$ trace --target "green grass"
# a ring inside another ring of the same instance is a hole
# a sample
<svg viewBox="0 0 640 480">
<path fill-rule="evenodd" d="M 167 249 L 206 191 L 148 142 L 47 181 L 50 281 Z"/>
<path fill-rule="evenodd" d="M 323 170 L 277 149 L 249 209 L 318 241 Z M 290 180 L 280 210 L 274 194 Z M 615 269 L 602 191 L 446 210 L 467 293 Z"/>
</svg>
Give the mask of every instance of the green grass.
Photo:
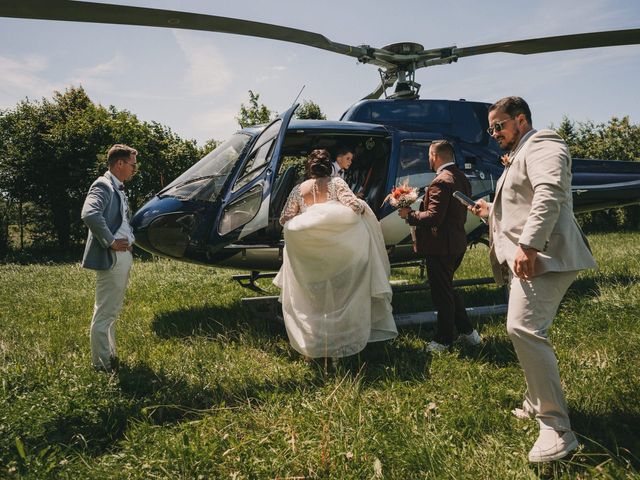
<svg viewBox="0 0 640 480">
<path fill-rule="evenodd" d="M 573 424 L 582 444 L 579 452 L 567 460 L 542 466 L 528 465 L 526 455 L 538 432 L 535 423 L 515 420 L 508 411 L 521 403 L 525 382 L 506 333 L 504 316 L 480 318 L 477 326 L 486 340 L 482 347 L 431 356 L 424 348 L 432 333 L 424 328 L 404 329 L 393 342 L 372 345 L 359 355 L 332 366 L 305 363 L 289 346 L 283 327 L 265 318 L 255 318 L 239 304 L 248 293 L 229 278 L 233 272 L 167 261 L 136 262 L 117 331 L 122 368 L 117 375 L 97 374 L 90 367 L 88 332 L 94 293 L 94 274 L 74 264 L 0 266 L 0 478 L 203 478 L 260 479 L 264 478 L 407 479 L 638 478 L 640 465 L 640 234 L 608 234 L 589 237 L 601 269 L 582 273 L 565 298 L 551 333 L 558 355 Z M 459 279 L 490 275 L 486 247 L 471 250 L 460 269 Z M 464 288 L 467 306 L 503 301 L 503 293 L 493 285 Z M 400 313 L 431 308 L 427 292 L 396 294 L 393 308 Z M 417 280 L 417 269 L 394 270 L 394 277 Z"/>
</svg>

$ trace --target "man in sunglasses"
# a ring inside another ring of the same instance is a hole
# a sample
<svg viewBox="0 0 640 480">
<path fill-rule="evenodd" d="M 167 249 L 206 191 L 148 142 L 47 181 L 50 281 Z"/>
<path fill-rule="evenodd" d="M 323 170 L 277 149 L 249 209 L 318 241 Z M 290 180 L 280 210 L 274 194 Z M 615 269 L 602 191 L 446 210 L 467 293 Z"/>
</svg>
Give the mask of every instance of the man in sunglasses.
<svg viewBox="0 0 640 480">
<path fill-rule="evenodd" d="M 536 130 L 532 128 L 531 112 L 526 102 L 520 97 L 505 97 L 489 107 L 489 133 L 508 154 L 504 171 L 497 183 L 493 204 L 480 200 L 469 211 L 489 220 L 491 243 L 490 258 L 497 283 L 509 283 L 510 291 L 507 318 L 507 330 L 525 374 L 527 389 L 522 407 L 511 412 L 520 419 L 536 418 L 541 432 L 528 455 L 531 462 L 545 462 L 562 458 L 577 448 L 578 442 L 571 428 L 555 355 L 548 333 L 562 298 L 580 270 L 597 267 L 587 241 L 574 218 L 571 188 L 571 160 L 566 143 L 552 130 Z"/>
<path fill-rule="evenodd" d="M 93 367 L 98 371 L 114 372 L 118 367 L 115 338 L 115 322 L 122 307 L 132 261 L 132 247 L 135 239 L 129 222 L 130 214 L 124 187 L 124 183 L 132 178 L 137 170 L 137 151 L 127 145 L 117 144 L 110 148 L 107 155 L 108 170 L 91 185 L 82 209 L 81 218 L 89 229 L 88 237 L 82 263 L 82 267 L 96 270 L 96 290 L 94 310 L 90 331 L 91 354 Z"/>
</svg>

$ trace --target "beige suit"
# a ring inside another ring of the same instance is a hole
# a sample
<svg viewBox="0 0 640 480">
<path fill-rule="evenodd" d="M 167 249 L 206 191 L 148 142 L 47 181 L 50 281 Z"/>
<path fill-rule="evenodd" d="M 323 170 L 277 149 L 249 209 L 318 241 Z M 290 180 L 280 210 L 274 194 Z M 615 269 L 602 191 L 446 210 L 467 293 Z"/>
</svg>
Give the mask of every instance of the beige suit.
<svg viewBox="0 0 640 480">
<path fill-rule="evenodd" d="M 556 430 L 571 430 L 554 351 L 548 339 L 548 332 L 561 300 L 579 270 L 597 267 L 587 241 L 573 215 L 571 187 L 571 160 L 566 143 L 552 130 L 532 130 L 523 137 L 515 151 L 510 154 L 510 162 L 497 182 L 495 199 L 490 208 L 489 222 L 491 243 L 490 258 L 497 283 L 510 283 L 510 294 L 507 318 L 507 329 L 525 374 L 527 389 L 523 406 L 525 411 L 538 419 L 542 428 L 552 428 Z M 514 275 L 513 266 L 518 245 L 532 247 L 538 250 L 533 277 L 523 281 Z"/>
</svg>

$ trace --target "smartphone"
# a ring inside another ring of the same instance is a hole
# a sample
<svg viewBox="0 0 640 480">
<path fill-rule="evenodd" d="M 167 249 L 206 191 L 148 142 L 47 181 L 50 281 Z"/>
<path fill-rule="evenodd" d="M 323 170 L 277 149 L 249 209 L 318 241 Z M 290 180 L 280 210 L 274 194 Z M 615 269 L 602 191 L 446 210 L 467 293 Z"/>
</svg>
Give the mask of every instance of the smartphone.
<svg viewBox="0 0 640 480">
<path fill-rule="evenodd" d="M 463 205 L 472 207 L 476 205 L 476 202 L 469 197 L 459 191 L 454 191 L 453 196 L 455 198 L 463 204 Z"/>
</svg>

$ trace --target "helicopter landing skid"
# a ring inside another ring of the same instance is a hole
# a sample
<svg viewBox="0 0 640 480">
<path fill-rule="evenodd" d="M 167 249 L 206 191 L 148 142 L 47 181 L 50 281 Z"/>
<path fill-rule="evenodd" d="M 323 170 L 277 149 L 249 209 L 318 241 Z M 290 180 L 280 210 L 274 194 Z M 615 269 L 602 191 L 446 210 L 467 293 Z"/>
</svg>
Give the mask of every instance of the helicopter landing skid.
<svg viewBox="0 0 640 480">
<path fill-rule="evenodd" d="M 391 280 L 392 289 L 394 293 L 424 290 L 429 290 L 429 284 L 428 280 L 417 284 L 406 284 L 401 281 L 397 281 Z M 453 287 L 470 286 L 488 284 L 494 283 L 495 281 L 493 277 L 482 277 L 484 278 L 453 280 Z"/>
<path fill-rule="evenodd" d="M 257 285 L 256 281 L 263 278 L 273 278 L 278 274 L 275 272 L 268 272 L 264 273 L 256 270 L 252 270 L 250 274 L 233 275 L 232 278 L 238 282 L 241 286 L 248 289 L 261 294 L 265 295 L 269 293 Z"/>
<path fill-rule="evenodd" d="M 241 301 L 243 306 L 248 309 L 253 316 L 268 320 L 272 319 L 282 324 L 283 320 L 281 307 L 277 296 L 259 297 L 243 298 Z M 420 312 L 401 314 L 394 314 L 394 318 L 395 322 L 398 327 L 404 327 L 420 325 L 431 326 L 435 326 L 437 319 L 437 311 Z M 494 305 L 475 307 L 467 307 L 466 310 L 469 317 L 500 315 L 506 313 L 507 309 L 507 304 Z"/>
<path fill-rule="evenodd" d="M 394 314 L 394 319 L 397 327 L 404 327 L 422 325 L 435 327 L 437 320 L 437 311 L 427 311 L 425 312 L 419 312 L 403 314 Z M 497 305 L 492 305 L 476 307 L 467 307 L 466 310 L 469 317 L 500 315 L 506 313 L 507 309 L 507 304 L 501 304 Z"/>
</svg>

